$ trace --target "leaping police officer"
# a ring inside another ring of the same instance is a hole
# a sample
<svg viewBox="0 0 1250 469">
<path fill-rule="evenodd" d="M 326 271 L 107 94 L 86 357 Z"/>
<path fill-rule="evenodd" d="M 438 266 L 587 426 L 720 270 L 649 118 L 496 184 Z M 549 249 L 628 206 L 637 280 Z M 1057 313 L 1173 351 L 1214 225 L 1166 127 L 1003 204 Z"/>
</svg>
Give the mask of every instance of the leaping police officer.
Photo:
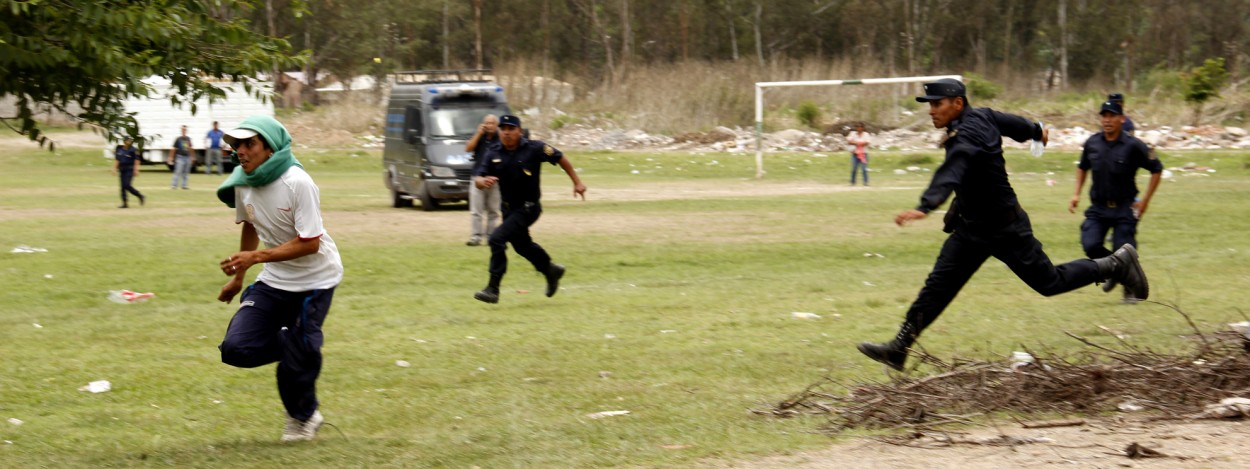
<svg viewBox="0 0 1250 469">
<path fill-rule="evenodd" d="M 499 144 L 490 147 L 484 157 L 477 161 L 474 169 L 475 185 L 485 191 L 498 183 L 501 192 L 503 221 L 489 236 L 491 255 L 489 267 L 490 278 L 487 287 L 473 295 L 475 299 L 488 303 L 499 302 L 500 283 L 507 269 L 506 243 L 511 243 L 515 250 L 545 276 L 547 282 L 546 296 L 551 297 L 558 291 L 559 282 L 565 271 L 563 266 L 553 263 L 548 253 L 531 238 L 529 228 L 541 215 L 540 171 L 543 163 L 558 164 L 572 180 L 574 196 L 581 196 L 584 201 L 586 188 L 568 159 L 562 152 L 543 142 L 524 138 L 520 118 L 514 115 L 505 115 L 499 118 Z"/>
<path fill-rule="evenodd" d="M 964 85 L 956 79 L 943 79 L 924 84 L 924 95 L 915 99 L 929 104 L 932 122 L 936 128 L 946 128 L 945 160 L 935 172 L 929 188 L 924 192 L 917 207 L 897 214 L 895 221 L 899 226 L 922 218 L 942 205 L 953 192 L 957 195 L 945 218 L 945 232 L 950 233 L 924 286 L 908 311 L 895 339 L 886 343 L 862 343 L 857 347 L 861 353 L 896 370 L 902 370 L 909 348 L 924 329 L 937 319 L 981 265 L 991 256 L 1000 260 L 1037 292 L 1050 296 L 1109 279 L 1117 281 L 1139 298 L 1146 299 L 1149 285 L 1132 246 L 1127 244 L 1110 256 L 1097 259 L 1081 259 L 1057 266 L 1053 265 L 1033 234 L 1028 216 L 1021 207 L 1009 182 L 1001 146 L 1002 135 L 1021 142 L 1031 139 L 1047 141 L 1047 133 L 1041 126 L 1018 116 L 970 106 Z"/>
<path fill-rule="evenodd" d="M 1140 218 L 1144 215 L 1160 182 L 1163 166 L 1146 144 L 1126 131 L 1126 119 L 1121 106 L 1113 101 L 1107 101 L 1100 107 L 1100 123 L 1103 131 L 1090 137 L 1084 145 L 1076 173 L 1076 190 L 1069 202 L 1069 212 L 1075 213 L 1087 176 L 1092 180 L 1090 192 L 1091 205 L 1084 213 L 1086 218 L 1081 227 L 1081 243 L 1085 253 L 1091 258 L 1105 257 L 1111 253 L 1104 245 L 1108 232 L 1112 232 L 1111 240 L 1113 249 L 1125 245 L 1137 246 L 1135 236 Z M 1146 192 L 1139 200 L 1135 200 L 1139 192 L 1135 182 L 1137 168 L 1147 169 L 1152 175 Z M 1125 288 L 1123 297 L 1126 304 L 1132 304 L 1136 302 L 1129 290 Z M 1109 292 L 1117 283 L 1109 281 L 1103 284 L 1103 290 Z"/>
</svg>

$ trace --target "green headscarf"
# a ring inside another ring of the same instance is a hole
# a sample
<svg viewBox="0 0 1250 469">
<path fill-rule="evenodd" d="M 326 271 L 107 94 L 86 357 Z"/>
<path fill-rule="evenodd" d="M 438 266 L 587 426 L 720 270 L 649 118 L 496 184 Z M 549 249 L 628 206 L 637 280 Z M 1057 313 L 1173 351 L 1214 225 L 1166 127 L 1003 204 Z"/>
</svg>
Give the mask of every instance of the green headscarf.
<svg viewBox="0 0 1250 469">
<path fill-rule="evenodd" d="M 282 175 L 292 166 L 303 166 L 294 158 L 291 148 L 292 139 L 286 128 L 271 116 L 257 115 L 246 119 L 237 127 L 255 131 L 268 143 L 274 154 L 251 173 L 245 173 L 242 165 L 236 165 L 228 179 L 217 189 L 217 195 L 220 200 L 231 208 L 235 208 L 235 186 L 242 185 L 257 187 L 271 183 Z"/>
</svg>

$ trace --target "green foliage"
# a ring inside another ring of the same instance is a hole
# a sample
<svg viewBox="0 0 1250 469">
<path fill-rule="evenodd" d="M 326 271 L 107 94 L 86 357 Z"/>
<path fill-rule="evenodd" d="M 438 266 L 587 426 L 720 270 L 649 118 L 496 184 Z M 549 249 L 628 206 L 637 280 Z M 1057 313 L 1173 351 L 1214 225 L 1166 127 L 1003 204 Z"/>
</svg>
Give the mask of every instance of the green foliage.
<svg viewBox="0 0 1250 469">
<path fill-rule="evenodd" d="M 900 163 L 904 165 L 926 165 L 933 164 L 935 160 L 932 155 L 924 153 L 908 153 L 900 156 Z"/>
<path fill-rule="evenodd" d="M 1194 68 L 1188 73 L 1184 75 L 1185 79 L 1184 99 L 1188 102 L 1200 105 L 1212 98 L 1219 97 L 1219 90 L 1226 82 L 1228 77 L 1223 58 L 1206 59 L 1202 66 Z"/>
<path fill-rule="evenodd" d="M 230 19 L 228 13 L 252 9 L 252 2 L 243 0 L 197 1 L 148 0 L 119 0 L 92 2 L 65 0 L 21 1 L 9 0 L 0 10 L 0 96 L 16 97 L 17 113 L 2 119 L 6 125 L 40 144 L 48 143 L 34 118 L 36 106 L 45 105 L 74 115 L 83 122 L 99 126 L 112 140 L 121 135 L 142 135 L 135 119 L 121 108 L 125 98 L 152 95 L 153 89 L 141 80 L 154 76 L 168 79 L 175 94 L 166 97 L 174 104 L 189 103 L 204 97 L 211 103 L 226 96 L 219 81 L 241 82 L 246 90 L 261 96 L 262 90 L 253 86 L 251 76 L 276 66 L 286 67 L 301 64 L 300 57 L 290 56 L 287 42 L 253 32 L 245 20 Z"/>
<path fill-rule="evenodd" d="M 571 115 L 567 114 L 561 114 L 554 117 L 548 126 L 553 130 L 557 130 L 562 128 L 577 121 L 577 119 Z"/>
<path fill-rule="evenodd" d="M 1182 71 L 1168 69 L 1161 67 L 1157 67 L 1152 69 L 1139 79 L 1140 89 L 1146 90 L 1152 93 L 1156 91 L 1166 94 L 1173 95 L 1183 95 L 1186 84 L 1185 75 Z"/>
<path fill-rule="evenodd" d="M 819 128 L 819 126 L 821 115 L 821 110 L 814 102 L 806 101 L 801 103 L 796 110 L 796 117 L 802 124 L 810 128 Z"/>
<path fill-rule="evenodd" d="M 1228 74 L 1225 68 L 1223 58 L 1206 59 L 1202 66 L 1194 68 L 1191 72 L 1185 74 L 1185 82 L 1184 99 L 1193 105 L 1194 113 L 1193 125 L 1197 126 L 1201 123 L 1202 109 L 1205 102 L 1220 95 L 1219 91 L 1228 79 Z"/>
<path fill-rule="evenodd" d="M 982 76 L 972 72 L 965 72 L 963 76 L 967 91 L 970 95 L 970 98 L 985 99 L 993 99 L 1003 92 L 1003 86 L 996 84 Z"/>
</svg>

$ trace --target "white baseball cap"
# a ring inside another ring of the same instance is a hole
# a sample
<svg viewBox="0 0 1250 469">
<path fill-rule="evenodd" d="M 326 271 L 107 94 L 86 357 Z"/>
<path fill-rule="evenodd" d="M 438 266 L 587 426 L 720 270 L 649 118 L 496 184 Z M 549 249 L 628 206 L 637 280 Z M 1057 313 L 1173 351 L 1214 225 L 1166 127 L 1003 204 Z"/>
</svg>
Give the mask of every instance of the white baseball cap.
<svg viewBox="0 0 1250 469">
<path fill-rule="evenodd" d="M 257 135 L 258 135 L 258 132 L 254 130 L 246 128 L 237 128 L 224 132 L 223 139 L 232 147 L 237 147 L 237 141 L 241 140 L 245 140 Z"/>
</svg>

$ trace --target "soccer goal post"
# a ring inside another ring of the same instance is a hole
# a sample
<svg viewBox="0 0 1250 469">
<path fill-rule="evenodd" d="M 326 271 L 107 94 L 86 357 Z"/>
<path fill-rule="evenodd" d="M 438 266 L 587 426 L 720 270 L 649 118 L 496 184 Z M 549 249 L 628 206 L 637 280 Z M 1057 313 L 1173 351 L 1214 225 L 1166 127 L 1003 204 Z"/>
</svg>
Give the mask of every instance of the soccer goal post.
<svg viewBox="0 0 1250 469">
<path fill-rule="evenodd" d="M 921 82 L 929 82 L 945 78 L 952 78 L 962 82 L 963 78 L 959 75 L 942 75 L 938 76 L 878 78 L 851 80 L 826 80 L 804 81 L 768 82 L 755 82 L 755 126 L 756 148 L 756 179 L 762 178 L 764 172 L 763 167 L 763 151 L 762 144 L 764 92 L 766 88 L 813 86 L 861 85 L 884 84 L 891 84 Z"/>
</svg>

